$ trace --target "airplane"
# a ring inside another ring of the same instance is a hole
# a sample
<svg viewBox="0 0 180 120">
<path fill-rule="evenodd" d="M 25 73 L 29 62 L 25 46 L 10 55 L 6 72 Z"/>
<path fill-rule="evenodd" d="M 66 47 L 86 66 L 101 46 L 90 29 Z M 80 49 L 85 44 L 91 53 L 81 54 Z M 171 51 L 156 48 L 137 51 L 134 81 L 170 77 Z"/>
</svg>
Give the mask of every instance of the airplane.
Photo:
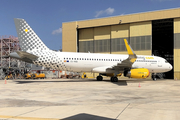
<svg viewBox="0 0 180 120">
<path fill-rule="evenodd" d="M 145 79 L 145 78 L 149 77 L 150 73 L 153 73 L 152 78 L 154 80 L 156 80 L 155 74 L 158 73 L 166 72 L 172 70 L 172 65 L 165 60 L 163 57 L 154 56 L 136 55 L 126 39 L 124 39 L 125 45 L 128 53 L 127 55 L 119 54 L 110 54 L 88 53 L 65 52 L 57 52 L 49 49 L 42 41 L 28 24 L 24 19 L 14 18 L 16 29 L 20 43 L 21 51 L 12 52 L 9 56 L 26 62 L 32 63 L 36 65 L 43 66 L 47 68 L 52 68 L 52 69 L 68 71 L 77 72 L 87 72 L 98 73 L 100 74 L 96 77 L 97 81 L 102 81 L 103 79 L 102 75 L 103 76 L 107 76 L 111 77 L 111 82 L 118 82 L 118 78 L 117 77 L 122 75 L 122 73 L 125 77 L 134 78 L 141 78 Z"/>
</svg>

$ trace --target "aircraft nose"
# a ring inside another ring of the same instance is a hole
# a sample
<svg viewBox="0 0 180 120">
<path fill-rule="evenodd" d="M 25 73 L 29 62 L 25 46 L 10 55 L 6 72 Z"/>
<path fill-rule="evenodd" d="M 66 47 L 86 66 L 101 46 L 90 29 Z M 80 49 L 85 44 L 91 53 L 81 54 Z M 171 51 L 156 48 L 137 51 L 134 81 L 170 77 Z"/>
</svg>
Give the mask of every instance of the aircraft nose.
<svg viewBox="0 0 180 120">
<path fill-rule="evenodd" d="M 169 69 L 172 70 L 173 68 L 171 64 L 169 64 Z"/>
</svg>

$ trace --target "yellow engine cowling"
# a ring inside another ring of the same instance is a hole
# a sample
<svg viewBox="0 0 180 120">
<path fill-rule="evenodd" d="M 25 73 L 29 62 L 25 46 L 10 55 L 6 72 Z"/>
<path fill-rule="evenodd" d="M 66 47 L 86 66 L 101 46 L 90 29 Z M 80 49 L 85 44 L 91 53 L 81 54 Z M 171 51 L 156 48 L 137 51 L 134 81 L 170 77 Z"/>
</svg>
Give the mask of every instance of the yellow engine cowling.
<svg viewBox="0 0 180 120">
<path fill-rule="evenodd" d="M 141 78 L 145 79 L 145 78 L 149 77 L 150 73 L 148 69 L 144 68 L 139 68 L 135 69 L 131 69 L 130 71 L 125 71 L 124 74 L 125 77 L 136 78 Z"/>
</svg>

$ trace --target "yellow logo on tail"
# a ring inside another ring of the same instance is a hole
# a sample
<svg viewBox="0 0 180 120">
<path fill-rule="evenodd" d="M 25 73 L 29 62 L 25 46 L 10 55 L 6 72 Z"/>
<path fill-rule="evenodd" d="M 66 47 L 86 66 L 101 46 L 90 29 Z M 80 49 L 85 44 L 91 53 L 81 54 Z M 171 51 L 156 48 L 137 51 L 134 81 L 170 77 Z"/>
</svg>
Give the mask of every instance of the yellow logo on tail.
<svg viewBox="0 0 180 120">
<path fill-rule="evenodd" d="M 25 32 L 28 32 L 28 29 L 25 29 Z"/>
</svg>

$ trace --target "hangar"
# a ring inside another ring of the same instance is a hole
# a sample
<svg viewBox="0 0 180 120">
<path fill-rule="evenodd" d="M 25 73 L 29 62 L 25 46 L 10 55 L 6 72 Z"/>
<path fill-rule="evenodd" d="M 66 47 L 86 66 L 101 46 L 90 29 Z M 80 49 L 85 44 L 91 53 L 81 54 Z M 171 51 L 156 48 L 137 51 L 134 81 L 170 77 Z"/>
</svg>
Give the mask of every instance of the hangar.
<svg viewBox="0 0 180 120">
<path fill-rule="evenodd" d="M 156 11 L 147 12 L 131 14 L 104 18 L 85 20 L 80 21 L 66 22 L 62 24 L 62 52 L 87 52 L 96 53 L 117 54 L 127 54 L 123 39 L 126 38 L 137 55 L 153 55 L 160 56 L 164 58 L 174 66 L 173 70 L 165 74 L 165 79 L 180 79 L 180 19 L 180 8 L 171 9 Z"/>
</svg>

